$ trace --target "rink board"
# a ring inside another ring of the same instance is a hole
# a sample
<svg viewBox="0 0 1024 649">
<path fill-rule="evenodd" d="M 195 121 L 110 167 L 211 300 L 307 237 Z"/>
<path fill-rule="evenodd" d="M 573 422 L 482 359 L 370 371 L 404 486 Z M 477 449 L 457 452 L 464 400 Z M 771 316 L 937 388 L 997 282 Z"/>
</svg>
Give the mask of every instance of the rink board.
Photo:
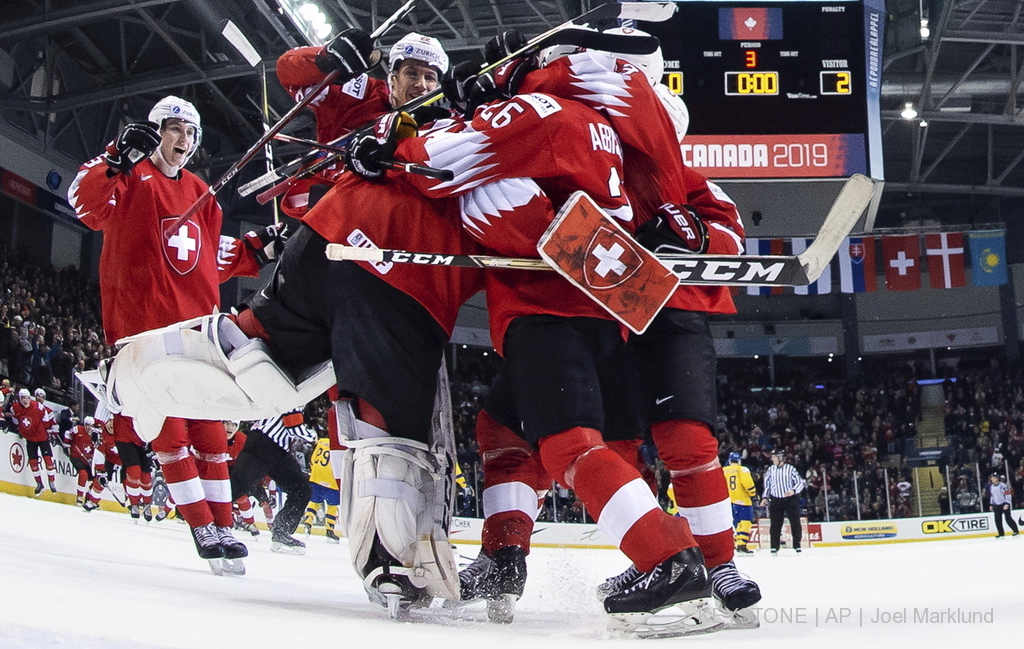
<svg viewBox="0 0 1024 649">
<path fill-rule="evenodd" d="M 804 547 L 856 545 L 981 538 L 995 535 L 994 516 L 990 512 L 972 514 L 870 521 L 856 521 L 808 523 L 804 517 Z M 615 549 L 615 543 L 594 524 L 537 522 L 531 544 L 538 547 Z M 24 441 L 14 433 L 0 433 L 0 492 L 31 497 L 35 484 L 28 462 Z M 77 482 L 76 473 L 63 449 L 55 444 L 53 451 L 58 493 L 54 494 L 47 489 L 38 499 L 74 504 Z M 456 544 L 480 544 L 482 519 L 455 517 L 452 524 L 451 539 Z M 768 519 L 762 519 L 753 527 L 751 545 L 768 547 Z M 100 506 L 107 511 L 126 511 L 105 489 Z M 789 547 L 789 530 L 786 522 L 783 533 L 783 547 Z M 1024 520 L 1024 510 L 1013 510 L 1014 521 Z"/>
</svg>

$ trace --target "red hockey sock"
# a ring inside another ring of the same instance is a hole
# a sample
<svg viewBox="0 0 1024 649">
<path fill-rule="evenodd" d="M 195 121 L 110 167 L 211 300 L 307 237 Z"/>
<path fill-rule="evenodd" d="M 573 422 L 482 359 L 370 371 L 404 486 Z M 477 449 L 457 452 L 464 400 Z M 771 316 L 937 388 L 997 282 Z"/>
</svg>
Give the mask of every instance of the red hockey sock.
<svg viewBox="0 0 1024 649">
<path fill-rule="evenodd" d="M 640 454 L 640 448 L 642 444 L 642 440 L 638 439 L 632 440 L 616 440 L 606 442 L 607 447 L 614 451 L 628 463 L 636 469 L 651 489 L 652 493 L 657 497 L 658 489 L 657 481 L 655 475 L 647 465 L 643 461 Z"/>
<path fill-rule="evenodd" d="M 126 495 L 131 505 L 139 506 L 140 502 L 141 491 L 140 488 L 140 483 L 141 467 L 137 465 L 125 467 L 126 477 L 124 485 Z"/>
<path fill-rule="evenodd" d="M 195 463 L 190 455 L 178 461 L 163 464 L 162 468 L 168 489 L 180 514 L 191 528 L 207 525 L 215 520 L 206 500 Z"/>
<path fill-rule="evenodd" d="M 592 429 L 577 427 L 540 440 L 540 455 L 545 468 L 561 483 L 571 487 L 601 528 L 633 562 L 640 571 L 647 572 L 671 556 L 696 544 L 685 520 L 672 517 L 660 510 L 654 497 L 636 470 L 603 444 L 600 433 Z"/>
<path fill-rule="evenodd" d="M 489 555 L 493 555 L 496 551 L 509 546 L 520 546 L 528 555 L 530 550 L 530 541 L 534 526 L 534 518 L 522 512 L 514 510 L 500 512 L 487 517 L 484 522 L 481 539 L 483 550 Z"/>
<path fill-rule="evenodd" d="M 152 502 L 153 485 L 152 478 L 152 473 L 141 473 L 140 481 L 141 493 L 141 504 L 151 504 Z"/>
<path fill-rule="evenodd" d="M 718 458 L 718 444 L 706 424 L 689 420 L 674 420 L 652 424 L 651 433 L 663 461 L 671 473 L 674 492 L 680 515 L 687 519 L 704 556 L 707 567 L 712 568 L 733 559 L 735 547 L 733 539 L 731 506 L 724 474 Z"/>
</svg>

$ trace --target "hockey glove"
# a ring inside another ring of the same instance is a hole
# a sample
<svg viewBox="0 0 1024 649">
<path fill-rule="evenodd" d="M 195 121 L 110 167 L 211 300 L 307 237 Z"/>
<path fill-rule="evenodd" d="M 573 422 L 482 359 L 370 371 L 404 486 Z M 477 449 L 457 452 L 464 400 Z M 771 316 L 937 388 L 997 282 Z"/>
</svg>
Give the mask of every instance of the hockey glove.
<svg viewBox="0 0 1024 649">
<path fill-rule="evenodd" d="M 142 160 L 150 156 L 157 148 L 162 140 L 156 123 L 148 121 L 141 121 L 127 124 L 112 143 L 107 145 L 104 158 L 108 166 L 116 172 L 127 174 Z"/>
<path fill-rule="evenodd" d="M 257 261 L 261 267 L 276 261 L 279 257 L 290 234 L 285 223 L 280 222 L 261 229 L 246 233 L 243 238 L 246 245 L 252 250 Z"/>
<path fill-rule="evenodd" d="M 358 137 L 351 142 L 345 154 L 346 167 L 366 179 L 376 179 L 382 177 L 390 165 L 384 164 L 391 160 L 397 147 L 398 140 L 416 135 L 417 124 L 407 112 L 391 112 L 381 117 L 374 125 L 372 132 Z"/>
<path fill-rule="evenodd" d="M 510 29 L 492 38 L 485 44 L 484 51 L 485 60 L 489 64 L 494 64 L 522 49 L 527 46 L 527 41 L 522 32 L 517 29 Z"/>
<path fill-rule="evenodd" d="M 468 98 L 466 104 L 466 114 L 467 118 L 471 117 L 477 107 L 493 101 L 509 99 L 517 94 L 523 78 L 537 67 L 534 57 L 511 59 L 492 71 L 478 76 L 468 90 Z"/>
<path fill-rule="evenodd" d="M 314 61 L 317 67 L 322 73 L 327 74 L 336 70 L 339 74 L 335 81 L 339 83 L 344 83 L 368 70 L 380 60 L 380 53 L 374 49 L 371 37 L 365 31 L 355 28 L 351 28 L 342 32 L 330 42 L 325 45 Z"/>
<path fill-rule="evenodd" d="M 636 241 L 655 253 L 705 253 L 708 245 L 706 226 L 693 206 L 667 203 L 660 207 L 653 217 L 637 228 L 635 235 Z"/>
<path fill-rule="evenodd" d="M 461 62 L 451 67 L 442 78 L 440 86 L 445 97 L 453 109 L 464 115 L 471 117 L 471 112 L 467 115 L 467 108 L 470 90 L 478 78 L 477 73 L 478 67 L 470 62 Z"/>
</svg>

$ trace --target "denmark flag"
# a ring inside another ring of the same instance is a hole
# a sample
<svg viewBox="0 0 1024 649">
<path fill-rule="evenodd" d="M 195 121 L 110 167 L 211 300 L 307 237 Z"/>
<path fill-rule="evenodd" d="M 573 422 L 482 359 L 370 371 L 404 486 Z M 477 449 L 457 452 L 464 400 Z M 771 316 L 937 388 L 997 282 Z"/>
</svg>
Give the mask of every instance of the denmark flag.
<svg viewBox="0 0 1024 649">
<path fill-rule="evenodd" d="M 883 237 L 883 256 L 887 289 L 895 291 L 918 290 L 921 286 L 921 274 L 919 261 L 920 247 L 918 235 L 904 235 L 900 236 L 889 236 Z"/>
<path fill-rule="evenodd" d="M 926 234 L 926 250 L 930 283 L 931 288 L 949 288 L 966 286 L 965 259 L 965 252 L 962 233 Z"/>
</svg>

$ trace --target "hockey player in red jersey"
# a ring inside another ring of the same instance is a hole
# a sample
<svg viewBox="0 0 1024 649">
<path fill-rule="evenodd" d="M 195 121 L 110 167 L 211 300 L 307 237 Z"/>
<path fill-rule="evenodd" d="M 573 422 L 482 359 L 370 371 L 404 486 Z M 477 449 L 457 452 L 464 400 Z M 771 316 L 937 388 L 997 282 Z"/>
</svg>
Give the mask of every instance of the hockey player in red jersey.
<svg viewBox="0 0 1024 649">
<path fill-rule="evenodd" d="M 120 473 L 121 463 L 115 440 L 112 415 L 106 413 L 107 419 L 99 423 L 98 439 L 94 450 L 92 470 L 93 479 L 88 493 L 83 504 L 83 510 L 90 511 L 99 508 L 103 491 L 108 485 L 115 472 Z M 101 415 L 98 409 L 97 416 Z"/>
<path fill-rule="evenodd" d="M 64 440 L 72 466 L 77 475 L 76 507 L 84 504 L 89 483 L 93 478 L 92 467 L 95 444 L 94 436 L 97 432 L 94 418 L 90 416 L 83 419 L 82 423 L 76 425 L 66 431 Z"/>
<path fill-rule="evenodd" d="M 681 164 L 662 143 L 671 140 L 670 123 L 656 116 L 672 116 L 677 140 L 684 135 L 688 118 L 684 105 L 657 84 L 663 70 L 659 51 L 655 55 L 626 57 L 614 63 L 597 53 L 583 53 L 555 60 L 545 69 L 528 75 L 520 90 L 538 89 L 577 99 L 607 115 L 623 140 L 628 188 L 636 203 L 638 220 L 644 224 L 637 239 L 675 251 L 741 253 L 743 229 L 734 205 L 718 188 Z M 735 311 L 727 288 L 680 287 L 647 333 L 631 341 L 640 363 L 645 415 L 666 465 L 672 470 L 682 514 L 690 520 L 710 571 L 715 594 L 728 613 L 754 605 L 760 598 L 756 584 L 739 576 L 733 564 L 725 511 L 728 505 L 715 442 L 710 429 L 716 410 L 714 390 L 714 353 L 705 313 Z M 482 555 L 478 566 L 466 574 L 472 592 L 494 587 L 481 574 L 491 572 L 490 581 L 508 580 L 509 567 L 500 564 L 508 545 L 523 544 L 532 529 L 530 489 L 538 480 L 529 463 L 507 440 L 509 434 L 485 412 L 478 421 L 481 449 L 492 447 L 491 466 L 484 471 L 495 492 L 490 499 L 492 511 L 484 527 L 484 550 L 498 559 L 497 563 Z M 608 445 L 639 468 L 637 431 L 625 426 L 605 435 Z M 639 576 L 635 567 L 598 589 L 603 597 L 628 587 Z M 615 391 L 622 393 L 633 388 L 620 380 Z"/>
<path fill-rule="evenodd" d="M 504 357 L 526 440 L 538 446 L 543 467 L 559 481 L 573 487 L 607 534 L 647 573 L 645 585 L 605 599 L 606 610 L 614 615 L 653 612 L 675 604 L 691 602 L 698 608 L 711 591 L 700 553 L 685 521 L 664 514 L 635 469 L 606 447 L 600 437 L 604 422 L 598 368 L 624 344 L 621 328 L 610 316 L 558 275 L 509 271 L 489 274 L 487 287 L 492 339 Z M 553 216 L 552 203 L 559 205 L 575 190 L 583 189 L 612 215 L 627 221 L 633 216 L 619 181 L 623 174 L 620 142 L 606 119 L 579 103 L 540 93 L 512 94 L 478 108 L 466 122 L 440 123 L 424 136 L 399 140 L 395 148 L 379 137 L 361 139 L 350 146 L 349 162 L 354 171 L 373 171 L 374 154 L 381 150 L 402 160 L 453 170 L 455 181 L 441 182 L 419 177 L 409 179 L 431 197 L 459 196 L 464 228 L 485 245 L 504 253 L 536 256 L 536 240 Z M 506 65 L 498 74 L 514 75 Z M 470 98 L 475 93 L 452 93 Z"/>
<path fill-rule="evenodd" d="M 18 398 L 10 404 L 7 413 L 14 421 L 18 434 L 25 440 L 30 469 L 36 484 L 34 495 L 39 496 L 44 490 L 39 458 L 42 456 L 50 491 L 56 494 L 55 470 L 49 436 L 58 432 L 58 427 L 52 412 L 33 398 L 27 389 L 22 388 L 18 392 Z"/>
<path fill-rule="evenodd" d="M 377 60 L 369 34 L 359 29 L 347 29 L 325 46 L 293 48 L 278 58 L 276 69 L 279 81 L 297 102 L 305 96 L 330 72 L 336 70 L 340 73 L 335 81 L 309 104 L 316 118 L 318 142 L 331 142 L 387 112 L 435 89 L 449 65 L 448 57 L 437 39 L 414 33 L 409 34 L 398 40 L 390 49 L 388 81 L 377 80 L 365 73 Z M 300 218 L 340 176 L 344 166 L 339 162 L 312 178 L 300 181 L 290 188 L 281 201 L 282 209 L 290 216 Z"/>
<path fill-rule="evenodd" d="M 163 231 L 209 189 L 205 183 L 183 167 L 200 146 L 202 132 L 199 114 L 191 103 L 171 95 L 156 103 L 146 121 L 128 123 L 102 155 L 84 164 L 69 189 L 68 198 L 82 224 L 105 233 L 100 262 L 100 284 L 105 336 L 109 344 L 128 336 L 213 312 L 219 305 L 219 282 L 233 275 L 257 275 L 260 262 L 273 257 L 282 232 L 276 226 L 247 234 L 243 241 L 221 236 L 222 212 L 214 199 L 167 238 Z M 231 497 L 226 463 L 226 435 L 220 421 L 167 419 L 152 444 L 177 507 L 192 529 L 199 555 L 206 559 L 245 557 L 248 551 L 232 535 Z M 120 418 L 116 427 L 132 426 L 132 422 Z"/>
</svg>

